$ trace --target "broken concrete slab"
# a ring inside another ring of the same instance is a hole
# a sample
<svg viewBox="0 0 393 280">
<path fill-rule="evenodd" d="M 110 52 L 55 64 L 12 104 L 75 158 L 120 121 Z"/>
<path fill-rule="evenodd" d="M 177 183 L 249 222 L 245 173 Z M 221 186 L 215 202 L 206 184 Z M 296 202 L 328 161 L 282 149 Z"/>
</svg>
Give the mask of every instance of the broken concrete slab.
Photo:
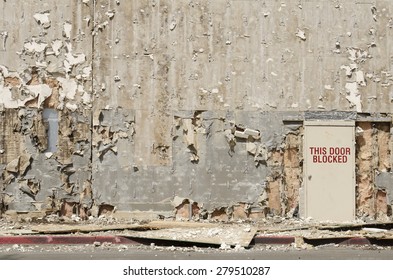
<svg viewBox="0 0 393 280">
<path fill-rule="evenodd" d="M 130 231 L 120 236 L 126 237 L 141 238 L 155 240 L 161 240 L 174 241 L 187 242 L 201 244 L 201 243 L 206 244 L 219 245 L 226 244 L 232 246 L 239 245 L 243 247 L 248 247 L 257 232 L 257 228 L 249 225 L 227 225 L 221 224 L 214 227 L 204 228 L 178 228 L 162 229 L 153 231 L 135 232 Z"/>
<path fill-rule="evenodd" d="M 185 228 L 189 229 L 202 228 L 212 228 L 217 226 L 209 223 L 185 222 L 157 221 L 153 221 L 145 224 L 136 224 L 122 223 L 106 225 L 84 224 L 47 224 L 31 226 L 31 230 L 35 232 L 49 234 L 70 233 L 81 232 L 85 233 L 92 232 L 99 232 L 119 230 L 136 230 L 140 231 L 149 230 L 155 230 L 173 228 Z"/>
<path fill-rule="evenodd" d="M 145 227 L 138 225 L 126 224 L 106 225 L 97 225 L 87 224 L 83 225 L 83 224 L 78 225 L 78 224 L 73 225 L 69 224 L 53 224 L 51 225 L 41 225 L 31 226 L 31 231 L 36 233 L 49 234 L 64 234 L 80 232 L 80 233 L 99 232 L 118 230 L 133 229 L 140 229 Z"/>
<path fill-rule="evenodd" d="M 33 235 L 38 233 L 29 229 L 9 229 L 7 230 L 0 230 L 0 236 L 15 235 Z"/>
</svg>

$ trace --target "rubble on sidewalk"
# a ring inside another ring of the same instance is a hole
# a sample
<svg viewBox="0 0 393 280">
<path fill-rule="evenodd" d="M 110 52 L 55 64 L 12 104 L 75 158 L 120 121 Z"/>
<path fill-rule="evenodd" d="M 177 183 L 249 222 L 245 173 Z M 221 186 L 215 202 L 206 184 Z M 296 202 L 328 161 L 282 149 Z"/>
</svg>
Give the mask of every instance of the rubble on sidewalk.
<svg viewBox="0 0 393 280">
<path fill-rule="evenodd" d="M 374 222 L 357 221 L 352 223 L 339 224 L 331 222 L 322 223 L 311 220 L 291 219 L 272 217 L 262 219 L 258 222 L 247 220 L 228 221 L 224 222 L 213 221 L 177 221 L 173 218 L 165 218 L 161 215 L 157 215 L 155 219 L 145 220 L 139 220 L 125 217 L 117 218 L 110 216 L 103 216 L 86 221 L 66 220 L 51 216 L 36 218 L 26 217 L 22 220 L 16 220 L 0 218 L 0 237 L 34 237 L 51 236 L 56 237 L 60 235 L 74 237 L 112 236 L 116 243 L 120 243 L 124 240 L 128 239 L 140 244 L 155 244 L 154 247 L 161 246 L 180 245 L 189 244 L 186 246 L 215 246 L 225 248 L 250 248 L 256 245 L 260 246 L 264 244 L 277 245 L 291 245 L 296 249 L 308 249 L 312 247 L 331 243 L 343 245 L 373 245 L 390 246 L 393 242 L 393 222 L 378 223 Z M 107 242 L 94 240 L 96 242 Z"/>
</svg>

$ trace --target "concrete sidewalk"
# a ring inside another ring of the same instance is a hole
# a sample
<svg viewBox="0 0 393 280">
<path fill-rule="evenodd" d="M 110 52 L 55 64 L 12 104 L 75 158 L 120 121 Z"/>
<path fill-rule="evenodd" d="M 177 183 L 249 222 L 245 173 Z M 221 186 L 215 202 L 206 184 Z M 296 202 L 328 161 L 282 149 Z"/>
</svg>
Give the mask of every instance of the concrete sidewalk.
<svg viewBox="0 0 393 280">
<path fill-rule="evenodd" d="M 149 245 L 153 243 L 157 245 L 166 246 L 200 246 L 204 247 L 208 246 L 213 247 L 217 247 L 217 245 L 204 243 L 196 243 L 173 240 L 160 240 L 144 238 L 132 238 L 119 235 L 25 235 L 13 236 L 0 236 L 0 245 L 11 244 L 36 245 L 51 244 L 55 245 L 64 244 L 70 245 L 75 244 L 93 244 L 108 243 L 117 244 L 140 245 Z M 369 237 L 347 237 L 319 238 L 304 238 L 296 236 L 282 236 L 278 235 L 272 236 L 260 235 L 256 235 L 250 243 L 250 247 L 257 245 L 287 245 L 294 244 L 300 246 L 304 244 L 315 246 L 330 244 L 347 245 L 368 245 L 393 246 L 393 239 L 367 238 Z"/>
</svg>

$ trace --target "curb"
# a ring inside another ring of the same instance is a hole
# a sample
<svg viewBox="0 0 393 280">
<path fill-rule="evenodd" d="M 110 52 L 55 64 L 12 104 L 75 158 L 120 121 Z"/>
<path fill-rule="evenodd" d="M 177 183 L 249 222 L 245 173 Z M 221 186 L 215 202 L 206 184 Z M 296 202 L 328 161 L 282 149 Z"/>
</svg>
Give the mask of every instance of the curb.
<svg viewBox="0 0 393 280">
<path fill-rule="evenodd" d="M 105 242 L 115 244 L 142 245 L 148 245 L 154 242 L 156 245 L 169 246 L 189 246 L 195 243 L 187 242 L 164 240 L 160 240 L 140 238 L 133 238 L 121 236 L 89 236 L 67 235 L 25 235 L 21 236 L 0 236 L 0 245 L 18 244 L 23 245 L 70 245 L 93 244 L 97 242 L 101 243 Z M 316 246 L 331 244 L 344 245 L 368 245 L 393 246 L 393 239 L 384 239 L 360 237 L 334 237 L 332 238 L 303 238 L 304 243 Z M 289 245 L 295 242 L 295 236 L 268 236 L 258 235 L 253 238 L 249 246 L 258 245 Z M 211 244 L 199 244 L 196 246 L 215 246 Z"/>
<path fill-rule="evenodd" d="M 256 244 L 277 245 L 288 245 L 295 242 L 295 237 L 291 236 L 266 236 L 258 235 L 253 238 L 252 245 Z"/>
<path fill-rule="evenodd" d="M 55 245 L 68 244 L 72 245 L 81 244 L 93 244 L 96 242 L 104 243 L 105 242 L 116 244 L 145 245 L 153 243 L 157 245 L 169 246 L 173 245 L 188 246 L 194 243 L 187 242 L 164 240 L 159 240 L 140 238 L 135 238 L 119 236 L 86 236 L 54 235 L 26 235 L 22 236 L 0 236 L 0 245 L 12 244 L 31 245 L 39 245 L 50 244 Z M 289 236 L 255 236 L 249 245 L 264 244 L 272 245 L 277 244 L 288 245 L 295 242 L 295 237 Z M 218 245 L 206 244 L 197 244 L 201 246 L 216 246 Z"/>
<path fill-rule="evenodd" d="M 93 244 L 96 242 L 104 243 L 105 242 L 116 244 L 128 244 L 139 245 L 140 243 L 130 239 L 124 237 L 118 236 L 75 236 L 53 235 L 46 235 L 44 236 L 0 236 L 0 245 L 9 244 L 39 245 L 48 244 Z"/>
</svg>

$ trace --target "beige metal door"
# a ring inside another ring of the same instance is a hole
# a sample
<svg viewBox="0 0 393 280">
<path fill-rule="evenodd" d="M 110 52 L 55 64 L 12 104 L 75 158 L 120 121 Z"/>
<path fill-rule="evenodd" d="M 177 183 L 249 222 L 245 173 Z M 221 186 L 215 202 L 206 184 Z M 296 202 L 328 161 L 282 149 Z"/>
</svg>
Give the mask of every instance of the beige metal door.
<svg viewBox="0 0 393 280">
<path fill-rule="evenodd" d="M 335 221 L 340 222 L 347 221 L 351 221 L 355 219 L 355 152 L 354 121 L 305 121 L 304 154 L 304 196 L 304 215 L 320 221 Z"/>
</svg>

